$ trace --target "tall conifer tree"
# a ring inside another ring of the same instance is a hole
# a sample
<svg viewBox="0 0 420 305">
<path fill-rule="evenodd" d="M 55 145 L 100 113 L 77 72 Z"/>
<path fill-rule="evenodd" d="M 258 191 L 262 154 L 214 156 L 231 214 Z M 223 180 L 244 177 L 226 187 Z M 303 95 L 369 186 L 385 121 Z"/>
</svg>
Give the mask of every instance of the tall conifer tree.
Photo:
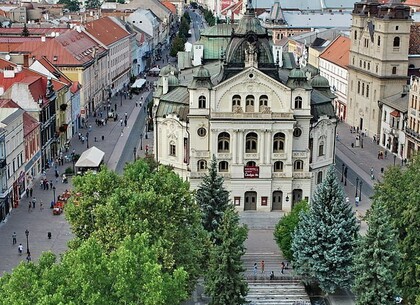
<svg viewBox="0 0 420 305">
<path fill-rule="evenodd" d="M 211 234 L 211 238 L 214 239 L 214 233 L 220 224 L 225 211 L 229 205 L 229 192 L 223 187 L 224 179 L 217 172 L 217 161 L 214 155 L 208 173 L 204 178 L 197 191 L 196 196 L 197 201 L 201 209 L 203 228 Z"/>
<path fill-rule="evenodd" d="M 352 281 L 352 260 L 356 236 L 358 227 L 355 216 L 349 204 L 345 202 L 342 186 L 337 182 L 333 166 L 328 169 L 325 179 L 314 193 L 309 212 L 301 214 L 299 223 L 293 235 L 292 247 L 294 267 L 297 273 L 306 277 L 311 282 L 316 281 L 322 290 L 327 293 L 333 293 L 339 288 L 350 288 Z"/>
<path fill-rule="evenodd" d="M 391 217 L 381 202 L 374 202 L 368 220 L 369 227 L 366 235 L 359 240 L 354 262 L 355 278 L 355 283 L 353 289 L 357 299 L 357 305 L 390 305 L 395 304 L 395 298 L 397 294 L 397 285 L 396 274 L 398 267 L 399 255 L 397 249 L 397 237 L 396 230 L 390 225 Z"/>
</svg>

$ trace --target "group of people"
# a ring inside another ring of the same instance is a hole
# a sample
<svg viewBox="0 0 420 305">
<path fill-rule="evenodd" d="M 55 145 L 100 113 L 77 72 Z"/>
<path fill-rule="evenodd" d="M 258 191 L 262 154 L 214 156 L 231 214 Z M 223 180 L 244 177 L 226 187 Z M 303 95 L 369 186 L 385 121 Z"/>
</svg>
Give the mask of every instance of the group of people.
<svg viewBox="0 0 420 305">
<path fill-rule="evenodd" d="M 13 245 L 17 244 L 17 236 L 16 232 L 13 232 L 12 237 L 12 243 Z M 20 243 L 18 247 L 18 254 L 21 256 L 23 253 L 23 245 Z M 28 263 L 31 262 L 31 255 L 29 251 L 27 251 L 27 255 L 26 259 Z"/>
<path fill-rule="evenodd" d="M 281 262 L 281 274 L 284 274 L 284 270 L 288 269 L 288 262 Z M 258 264 L 255 262 L 253 266 L 253 272 L 255 278 L 257 276 L 258 268 Z M 261 273 L 262 274 L 264 274 L 265 270 L 265 263 L 263 259 L 260 263 Z M 274 280 L 274 271 L 271 271 L 270 274 L 270 280 Z"/>
</svg>

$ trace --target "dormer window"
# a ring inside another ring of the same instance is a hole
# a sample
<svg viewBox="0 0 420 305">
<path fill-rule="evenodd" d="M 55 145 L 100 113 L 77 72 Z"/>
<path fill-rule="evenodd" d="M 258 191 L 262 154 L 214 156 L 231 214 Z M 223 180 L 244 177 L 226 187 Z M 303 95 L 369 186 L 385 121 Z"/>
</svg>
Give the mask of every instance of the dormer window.
<svg viewBox="0 0 420 305">
<path fill-rule="evenodd" d="M 302 97 L 298 96 L 295 99 L 295 109 L 302 109 L 302 106 L 303 102 Z"/>
</svg>

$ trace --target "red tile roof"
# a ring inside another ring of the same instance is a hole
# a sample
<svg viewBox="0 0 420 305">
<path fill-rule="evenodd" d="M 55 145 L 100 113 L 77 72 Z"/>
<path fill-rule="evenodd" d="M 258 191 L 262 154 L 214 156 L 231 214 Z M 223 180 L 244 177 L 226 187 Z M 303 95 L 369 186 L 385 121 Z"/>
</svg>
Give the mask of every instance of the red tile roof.
<svg viewBox="0 0 420 305">
<path fill-rule="evenodd" d="M 105 45 L 108 46 L 124 38 L 128 37 L 131 34 L 128 32 L 115 22 L 113 21 L 111 17 L 104 17 L 87 23 L 85 26 L 86 31 Z"/>
<path fill-rule="evenodd" d="M 420 24 L 416 24 L 416 23 L 411 25 L 410 33 L 409 46 L 409 54 L 412 55 L 416 54 L 420 54 Z"/>
<path fill-rule="evenodd" d="M 23 114 L 23 121 L 24 133 L 24 137 L 31 133 L 33 130 L 37 128 L 40 124 L 38 121 L 25 111 Z"/>
<path fill-rule="evenodd" d="M 63 34 L 41 45 L 41 46 L 31 53 L 37 59 L 42 58 L 43 55 L 56 66 L 82 66 L 93 60 L 95 54 L 100 56 L 106 52 L 106 49 L 99 44 L 85 33 L 74 30 L 69 30 Z"/>
<path fill-rule="evenodd" d="M 162 3 L 166 8 L 170 10 L 173 15 L 176 15 L 177 14 L 177 10 L 175 5 L 169 1 L 162 1 Z"/>
<path fill-rule="evenodd" d="M 70 90 L 73 94 L 80 90 L 82 86 L 81 85 L 78 81 L 73 81 L 71 86 L 70 89 Z"/>
<path fill-rule="evenodd" d="M 51 73 L 60 81 L 67 84 L 69 86 L 73 85 L 72 84 L 72 81 L 64 74 L 58 69 L 44 56 L 39 59 L 38 60 L 40 64 L 44 67 Z"/>
<path fill-rule="evenodd" d="M 350 38 L 343 36 L 339 36 L 321 53 L 320 57 L 344 68 L 347 69 L 349 62 Z"/>
<path fill-rule="evenodd" d="M 46 39 L 45 43 L 44 41 L 43 43 L 40 38 L 31 38 L 33 39 L 29 39 L 23 42 L 17 47 L 16 47 L 14 51 L 16 52 L 31 53 L 39 48 L 44 44 L 53 39 Z"/>
<path fill-rule="evenodd" d="M 46 90 L 48 81 L 47 77 L 37 72 L 24 67 L 23 66 L 20 72 L 15 71 L 14 77 L 4 77 L 4 73 L 0 73 L 0 84 L 2 84 L 5 91 L 12 87 L 16 83 L 23 83 L 28 84 L 28 88 L 31 93 L 32 97 L 36 100 L 41 96 L 45 97 Z M 9 70 L 15 70 L 17 67 L 17 65 L 13 63 L 0 58 L 0 71 Z M 60 81 L 52 79 L 53 87 L 57 91 L 63 88 L 66 84 Z"/>
<path fill-rule="evenodd" d="M 28 28 L 30 36 L 26 38 L 33 38 L 33 36 L 45 36 L 52 37 L 52 33 L 57 34 L 57 33 L 61 34 L 69 30 L 68 28 L 32 28 L 30 27 Z M 23 27 L 17 27 L 13 26 L 12 28 L 0 28 L 0 35 L 3 36 L 21 36 L 22 31 Z"/>
</svg>

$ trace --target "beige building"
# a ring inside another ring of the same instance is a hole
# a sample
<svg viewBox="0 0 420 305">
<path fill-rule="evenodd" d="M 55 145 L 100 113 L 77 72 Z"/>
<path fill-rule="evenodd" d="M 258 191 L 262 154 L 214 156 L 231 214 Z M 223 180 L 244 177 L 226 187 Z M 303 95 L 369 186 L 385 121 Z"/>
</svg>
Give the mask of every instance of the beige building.
<svg viewBox="0 0 420 305">
<path fill-rule="evenodd" d="M 412 77 L 411 88 L 409 96 L 408 113 L 408 117 L 405 136 L 406 134 L 406 151 L 405 149 L 406 154 L 405 157 L 410 158 L 416 153 L 420 152 L 420 77 Z"/>
<path fill-rule="evenodd" d="M 348 69 L 349 77 L 347 115 L 347 123 L 365 132 L 371 137 L 380 134 L 380 125 L 381 115 L 378 100 L 382 100 L 401 92 L 403 87 L 407 83 L 408 53 L 411 23 L 410 8 L 394 1 L 389 4 L 381 4 L 376 1 L 368 0 L 368 1 L 355 3 L 352 17 L 350 57 Z"/>
<path fill-rule="evenodd" d="M 226 187 L 230 192 L 232 202 L 238 210 L 272 211 L 277 210 L 290 211 L 295 203 L 302 199 L 309 199 L 317 185 L 321 182 L 329 165 L 334 162 L 336 120 L 331 102 L 334 98 L 327 80 L 319 75 L 309 79 L 302 69 L 280 69 L 270 42 L 271 38 L 255 17 L 254 10 L 248 6 L 247 11 L 232 34 L 226 50 L 224 60 L 196 68 L 192 79 L 184 79 L 186 72 L 178 76 L 178 70 L 168 65 L 161 70 L 154 98 L 155 129 L 154 134 L 154 156 L 160 163 L 173 166 L 175 172 L 190 182 L 192 189 L 197 188 L 205 174 L 213 156 L 217 159 L 218 172 L 224 177 Z M 212 38 L 224 40 L 224 35 Z"/>
</svg>

